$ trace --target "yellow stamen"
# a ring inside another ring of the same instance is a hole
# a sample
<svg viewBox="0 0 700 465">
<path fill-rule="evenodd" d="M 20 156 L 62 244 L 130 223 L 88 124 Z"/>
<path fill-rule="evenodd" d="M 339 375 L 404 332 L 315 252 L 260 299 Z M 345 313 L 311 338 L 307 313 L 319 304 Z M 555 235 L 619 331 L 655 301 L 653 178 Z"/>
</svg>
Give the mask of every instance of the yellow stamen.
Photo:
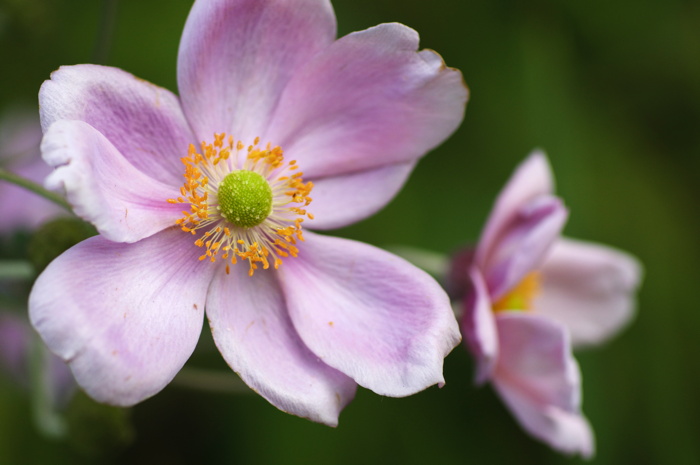
<svg viewBox="0 0 700 465">
<path fill-rule="evenodd" d="M 522 281 L 515 286 L 511 291 L 496 302 L 492 307 L 494 312 L 509 311 L 530 311 L 532 308 L 532 302 L 539 293 L 540 287 L 540 277 L 538 272 L 531 272 L 524 277 Z"/>
</svg>

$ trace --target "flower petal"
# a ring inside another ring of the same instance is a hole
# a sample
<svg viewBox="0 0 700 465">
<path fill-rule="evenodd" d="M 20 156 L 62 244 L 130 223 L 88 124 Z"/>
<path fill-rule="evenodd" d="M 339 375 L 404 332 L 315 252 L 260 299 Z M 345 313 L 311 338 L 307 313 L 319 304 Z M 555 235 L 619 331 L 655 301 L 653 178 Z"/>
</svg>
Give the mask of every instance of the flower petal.
<svg viewBox="0 0 700 465">
<path fill-rule="evenodd" d="M 3 313 L 0 313 L 0 368 L 14 379 L 22 383 L 28 383 L 29 352 L 31 344 L 31 331 L 27 323 L 19 318 L 9 313 Z"/>
<path fill-rule="evenodd" d="M 329 0 L 198 0 L 193 6 L 183 32 L 178 59 L 178 83 L 185 112 L 198 137 L 209 141 L 215 132 L 228 132 L 249 145 L 256 136 L 262 136 L 282 92 L 291 77 L 317 53 L 333 42 L 336 32 L 335 17 Z"/>
<path fill-rule="evenodd" d="M 180 158 L 186 156 L 189 144 L 195 142 L 180 107 L 178 98 L 168 90 L 159 87 L 116 68 L 94 65 L 64 66 L 52 73 L 51 78 L 42 85 L 39 96 L 41 119 L 44 132 L 56 121 L 64 119 L 84 121 L 103 134 L 132 165 L 152 178 L 174 185 L 181 182 L 183 170 Z"/>
<path fill-rule="evenodd" d="M 340 39 L 296 73 L 284 92 L 268 132 L 263 139 L 283 148 L 287 156 L 298 161 L 307 179 L 351 173 L 388 164 L 414 161 L 446 139 L 459 125 L 463 117 L 468 91 L 458 70 L 447 68 L 437 53 L 427 50 L 418 52 L 418 33 L 401 24 L 383 24 L 367 30 L 350 34 Z"/>
<path fill-rule="evenodd" d="M 314 185 L 312 193 L 313 201 L 308 209 L 314 214 L 314 220 L 309 220 L 308 224 L 310 228 L 323 230 L 336 228 L 348 225 L 370 216 L 383 207 L 397 194 L 414 168 L 415 163 L 394 164 L 341 176 L 313 180 Z"/>
<path fill-rule="evenodd" d="M 155 394 L 171 381 L 193 351 L 201 331 L 206 292 L 214 269 L 209 263 L 198 261 L 199 248 L 180 242 L 188 238 L 180 231 L 173 228 L 133 244 L 112 243 L 99 236 L 88 239 L 68 250 L 48 266 L 35 283 L 29 298 L 29 312 L 32 323 L 52 351 L 69 363 L 77 381 L 92 397 L 101 402 L 124 406 L 132 405 Z"/>
<path fill-rule="evenodd" d="M 177 197 L 179 193 L 176 189 L 149 177 L 131 165 L 113 145 L 99 132 L 91 126 L 81 121 L 60 120 L 49 127 L 42 142 L 42 150 L 45 161 L 55 169 L 46 180 L 46 188 L 64 192 L 68 201 L 79 216 L 95 225 L 104 237 L 114 242 L 134 242 L 175 224 L 175 220 L 180 217 L 181 205 L 167 203 L 167 199 Z"/>
<path fill-rule="evenodd" d="M 544 318 L 521 313 L 508 312 L 499 314 L 496 319 L 500 344 L 500 354 L 493 380 L 494 386 L 521 425 L 527 432 L 558 450 L 569 454 L 578 453 L 585 457 L 592 456 L 594 447 L 592 430 L 580 411 L 581 389 L 579 368 L 572 355 L 568 335 L 563 327 Z"/>
<path fill-rule="evenodd" d="M 553 181 L 551 168 L 545 154 L 540 151 L 534 151 L 519 165 L 499 195 L 487 222 L 482 232 L 478 248 L 476 252 L 476 262 L 481 268 L 485 269 L 501 238 L 520 214 L 521 209 L 532 200 L 542 196 L 549 196 L 553 194 Z"/>
<path fill-rule="evenodd" d="M 623 252 L 601 245 L 568 239 L 561 239 L 555 243 L 541 269 L 541 291 L 535 301 L 533 306 L 539 314 L 560 322 L 568 328 L 574 345 L 588 345 L 601 343 L 616 333 L 633 319 L 635 304 L 634 294 L 640 283 L 642 273 L 641 266 L 635 258 Z"/>
<path fill-rule="evenodd" d="M 359 242 L 307 233 L 306 242 L 300 245 L 299 257 L 286 260 L 278 272 L 293 323 L 305 344 L 324 362 L 351 377 L 359 384 L 383 395 L 406 396 L 422 390 L 435 383 L 443 384 L 442 367 L 444 357 L 459 343 L 460 338 L 457 324 L 446 294 L 430 276 L 402 259 L 382 250 Z"/>
<path fill-rule="evenodd" d="M 544 260 L 549 249 L 559 236 L 568 216 L 568 212 L 559 198 L 551 196 L 540 196 L 523 205 L 511 221 L 507 228 L 502 231 L 499 240 L 493 247 L 486 267 L 482 269 L 492 300 L 496 301 L 516 285 L 529 273 L 539 267 Z"/>
<path fill-rule="evenodd" d="M 260 270 L 251 277 L 247 275 L 247 267 L 242 264 L 231 266 L 231 275 L 220 273 L 214 278 L 207 300 L 207 313 L 215 342 L 227 362 L 247 384 L 271 403 L 283 411 L 333 426 L 337 425 L 340 411 L 355 396 L 356 384 L 351 379 L 325 364 L 304 345 L 292 324 L 274 272 Z"/>
<path fill-rule="evenodd" d="M 490 379 L 498 356 L 498 338 L 492 306 L 484 280 L 478 270 L 472 269 L 468 274 L 468 286 L 463 303 L 464 313 L 462 317 L 461 326 L 465 344 L 470 350 L 475 359 L 476 365 L 475 384 L 482 384 Z"/>
</svg>

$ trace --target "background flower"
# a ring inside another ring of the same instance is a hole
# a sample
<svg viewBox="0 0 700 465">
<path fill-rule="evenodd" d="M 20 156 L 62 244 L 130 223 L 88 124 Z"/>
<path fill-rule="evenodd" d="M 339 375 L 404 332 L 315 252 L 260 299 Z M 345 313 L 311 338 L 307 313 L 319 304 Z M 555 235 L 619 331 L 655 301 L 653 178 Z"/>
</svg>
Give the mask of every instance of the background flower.
<svg viewBox="0 0 700 465">
<path fill-rule="evenodd" d="M 568 214 L 559 197 L 554 197 L 552 173 L 544 153 L 535 152 L 519 165 L 497 199 L 476 246 L 458 254 L 449 273 L 452 282 L 448 286 L 462 302 L 462 329 L 465 342 L 476 360 L 476 383 L 490 382 L 525 430 L 557 450 L 590 458 L 594 451 L 591 428 L 581 412 L 581 384 L 579 368 L 571 353 L 573 345 L 600 343 L 615 333 L 632 318 L 636 291 L 641 278 L 641 268 L 633 257 L 603 246 L 559 238 Z"/>
</svg>

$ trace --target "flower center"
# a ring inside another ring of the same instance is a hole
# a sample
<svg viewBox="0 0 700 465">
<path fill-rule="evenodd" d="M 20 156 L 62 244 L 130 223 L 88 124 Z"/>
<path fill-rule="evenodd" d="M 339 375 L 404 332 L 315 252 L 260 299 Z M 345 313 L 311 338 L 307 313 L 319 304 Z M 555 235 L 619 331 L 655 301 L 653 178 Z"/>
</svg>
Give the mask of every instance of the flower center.
<svg viewBox="0 0 700 465">
<path fill-rule="evenodd" d="M 497 301 L 492 308 L 495 313 L 503 311 L 528 311 L 532 310 L 532 303 L 539 292 L 540 288 L 540 278 L 539 273 L 535 271 L 528 274 L 512 290 Z"/>
<path fill-rule="evenodd" d="M 268 216 L 272 210 L 272 190 L 266 180 L 259 174 L 252 171 L 238 170 L 227 174 L 219 185 L 217 193 L 221 215 L 232 224 L 244 228 L 249 228 L 261 224 Z"/>
<path fill-rule="evenodd" d="M 227 260 L 226 273 L 230 272 L 230 265 L 241 259 L 249 261 L 249 276 L 261 265 L 264 270 L 272 264 L 277 270 L 285 257 L 298 255 L 298 241 L 304 241 L 301 225 L 305 216 L 313 220 L 313 215 L 305 210 L 312 200 L 309 195 L 314 183 L 304 182 L 295 160 L 285 163 L 281 147 L 260 146 L 259 138 L 247 146 L 222 133 L 215 134 L 214 144 L 201 143 L 201 153 L 191 144 L 187 156 L 181 159 L 185 169 L 185 183 L 180 189 L 181 196 L 167 201 L 176 204 L 189 204 L 189 208 L 176 223 L 184 232 L 197 236 L 194 244 L 206 250 L 198 259 L 214 262 L 219 258 Z"/>
</svg>

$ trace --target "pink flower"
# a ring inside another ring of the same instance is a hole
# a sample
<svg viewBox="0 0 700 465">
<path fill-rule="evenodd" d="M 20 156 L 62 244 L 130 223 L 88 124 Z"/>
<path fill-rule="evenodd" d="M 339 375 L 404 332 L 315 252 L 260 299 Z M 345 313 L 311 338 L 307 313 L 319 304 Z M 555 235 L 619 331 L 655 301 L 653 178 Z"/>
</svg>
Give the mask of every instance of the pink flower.
<svg viewBox="0 0 700 465">
<path fill-rule="evenodd" d="M 32 340 L 34 336 L 31 328 L 26 320 L 7 312 L 0 311 L 0 370 L 9 376 L 13 380 L 26 387 L 30 386 L 30 367 L 32 363 Z M 75 383 L 66 364 L 57 357 L 50 353 L 42 346 L 34 349 L 42 351 L 40 355 L 44 357 L 43 363 L 45 368 L 39 381 L 46 383 L 45 389 L 50 401 L 51 405 L 60 407 L 65 405 L 74 391 Z"/>
<path fill-rule="evenodd" d="M 335 40 L 335 16 L 327 0 L 196 0 L 184 29 L 177 62 L 180 97 L 115 68 L 85 65 L 60 68 L 40 91 L 44 158 L 56 169 L 46 182 L 49 188 L 63 190 L 77 213 L 94 224 L 101 234 L 73 247 L 53 262 L 37 280 L 30 297 L 31 321 L 52 350 L 69 363 L 80 385 L 97 400 L 118 405 L 132 405 L 160 391 L 174 377 L 196 347 L 205 310 L 216 344 L 227 362 L 248 385 L 281 410 L 332 425 L 359 385 L 386 396 L 406 396 L 443 381 L 442 360 L 459 341 L 459 332 L 446 295 L 428 275 L 394 255 L 365 244 L 301 230 L 301 225 L 323 230 L 347 225 L 373 214 L 396 195 L 419 158 L 450 135 L 461 122 L 467 95 L 460 72 L 447 68 L 436 52 L 418 50 L 417 32 L 399 24 L 385 24 Z"/>
<path fill-rule="evenodd" d="M 619 331 L 632 318 L 634 309 L 633 295 L 640 282 L 641 270 L 637 261 L 627 254 L 599 245 L 561 238 L 560 234 L 568 214 L 560 199 L 553 195 L 553 180 L 546 156 L 536 151 L 521 164 L 498 198 L 476 249 L 464 252 L 454 261 L 451 276 L 454 288 L 464 290 L 462 329 L 466 345 L 476 359 L 478 384 L 489 381 L 526 431 L 559 451 L 591 457 L 594 450 L 593 433 L 581 410 L 581 388 L 579 368 L 572 354 L 572 347 L 600 343 Z"/>
<path fill-rule="evenodd" d="M 0 167 L 40 184 L 51 171 L 49 166 L 41 159 L 39 146 L 41 139 L 41 129 L 38 114 L 22 110 L 7 110 L 0 121 Z M 27 190 L 6 182 L 0 182 L 0 211 L 4 220 L 0 223 L 0 232 L 5 233 L 19 229 L 33 229 L 48 219 L 64 212 L 61 208 L 47 200 Z"/>
</svg>

